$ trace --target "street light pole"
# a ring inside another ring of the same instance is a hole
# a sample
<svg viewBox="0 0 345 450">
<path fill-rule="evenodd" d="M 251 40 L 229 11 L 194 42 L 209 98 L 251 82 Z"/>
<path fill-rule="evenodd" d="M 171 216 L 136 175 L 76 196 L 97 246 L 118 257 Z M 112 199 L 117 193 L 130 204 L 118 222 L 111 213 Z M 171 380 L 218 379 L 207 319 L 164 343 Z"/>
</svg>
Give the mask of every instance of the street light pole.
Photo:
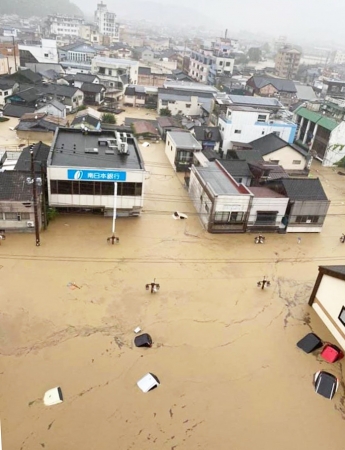
<svg viewBox="0 0 345 450">
<path fill-rule="evenodd" d="M 115 226 L 116 220 L 117 200 L 117 182 L 114 182 L 114 197 L 113 210 L 112 229 L 112 236 L 107 238 L 107 242 L 110 242 L 113 246 L 115 243 L 119 243 L 119 238 L 115 236 Z"/>
<path fill-rule="evenodd" d="M 36 246 L 40 246 L 39 222 L 38 214 L 37 195 L 37 181 L 35 176 L 34 161 L 34 154 L 32 150 L 30 151 L 31 159 L 31 174 L 33 190 L 34 213 L 35 234 L 36 236 Z"/>
</svg>

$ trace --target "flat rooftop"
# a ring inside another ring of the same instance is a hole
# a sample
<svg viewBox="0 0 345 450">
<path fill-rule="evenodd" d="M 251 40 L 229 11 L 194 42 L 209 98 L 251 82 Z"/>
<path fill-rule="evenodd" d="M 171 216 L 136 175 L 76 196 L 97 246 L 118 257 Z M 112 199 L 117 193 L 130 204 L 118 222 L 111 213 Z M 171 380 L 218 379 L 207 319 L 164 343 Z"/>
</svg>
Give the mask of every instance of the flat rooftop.
<svg viewBox="0 0 345 450">
<path fill-rule="evenodd" d="M 202 148 L 201 144 L 200 144 L 190 132 L 186 131 L 169 131 L 168 133 L 170 137 L 170 138 L 175 144 L 178 149 L 185 149 L 192 150 L 190 149 L 197 150 L 201 150 Z"/>
<path fill-rule="evenodd" d="M 232 177 L 226 175 L 222 169 L 214 162 L 210 162 L 207 167 L 194 167 L 204 181 L 210 186 L 213 191 L 215 195 L 238 195 L 245 194 L 250 195 L 250 192 L 243 186 L 238 185 L 235 180 L 232 179 Z"/>
<path fill-rule="evenodd" d="M 48 166 L 77 167 L 81 167 L 99 169 L 145 170 L 141 155 L 132 134 L 127 132 L 128 140 L 127 138 L 129 154 L 119 154 L 116 149 L 112 154 L 108 154 L 110 148 L 106 145 L 100 145 L 99 141 L 104 140 L 115 139 L 115 131 L 88 131 L 86 135 L 81 129 L 59 128 L 56 131 L 48 160 Z M 99 152 L 90 153 L 84 151 L 89 151 L 97 148 Z M 119 129 L 118 131 L 124 132 Z"/>
</svg>

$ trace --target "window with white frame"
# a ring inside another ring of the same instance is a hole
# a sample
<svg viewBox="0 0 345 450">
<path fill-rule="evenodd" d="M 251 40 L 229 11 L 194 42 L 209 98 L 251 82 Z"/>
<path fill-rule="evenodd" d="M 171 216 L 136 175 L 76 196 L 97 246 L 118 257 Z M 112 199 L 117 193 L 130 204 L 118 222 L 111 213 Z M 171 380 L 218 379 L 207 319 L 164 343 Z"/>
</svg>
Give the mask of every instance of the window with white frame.
<svg viewBox="0 0 345 450">
<path fill-rule="evenodd" d="M 302 161 L 300 160 L 293 160 L 292 163 L 293 165 L 297 165 L 301 164 Z"/>
</svg>

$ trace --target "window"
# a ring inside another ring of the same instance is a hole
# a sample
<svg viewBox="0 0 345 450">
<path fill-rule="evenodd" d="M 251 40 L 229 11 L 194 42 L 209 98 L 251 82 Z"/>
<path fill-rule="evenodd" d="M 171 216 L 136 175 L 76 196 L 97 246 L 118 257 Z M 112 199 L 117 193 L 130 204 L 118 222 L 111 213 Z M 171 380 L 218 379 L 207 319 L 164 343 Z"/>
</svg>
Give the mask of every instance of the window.
<svg viewBox="0 0 345 450">
<path fill-rule="evenodd" d="M 162 106 L 167 106 L 168 105 L 168 101 L 166 100 L 162 100 Z"/>
<path fill-rule="evenodd" d="M 301 164 L 302 161 L 300 160 L 294 160 L 293 159 L 292 164 L 297 165 Z"/>
<path fill-rule="evenodd" d="M 342 324 L 343 325 L 345 326 L 345 307 L 343 306 L 338 317 L 339 320 Z"/>
<path fill-rule="evenodd" d="M 258 117 L 257 122 L 266 122 L 267 120 L 267 116 L 264 114 L 259 114 Z"/>
<path fill-rule="evenodd" d="M 18 214 L 15 212 L 6 212 L 5 215 L 5 220 L 16 220 L 14 221 L 18 220 L 17 218 Z"/>
<path fill-rule="evenodd" d="M 225 66 L 226 65 L 228 68 L 230 66 L 230 62 L 226 62 Z"/>
<path fill-rule="evenodd" d="M 191 158 L 192 155 L 191 152 L 187 151 L 180 151 L 178 157 L 178 161 L 181 162 L 189 162 Z"/>
<path fill-rule="evenodd" d="M 274 160 L 270 159 L 270 162 L 275 164 L 279 164 L 279 160 Z"/>
<path fill-rule="evenodd" d="M 263 132 L 260 134 L 264 135 L 265 133 L 265 131 L 261 131 Z"/>
<path fill-rule="evenodd" d="M 23 213 L 20 213 L 22 221 L 23 220 L 29 220 L 30 218 L 30 213 L 26 212 L 21 212 Z"/>
<path fill-rule="evenodd" d="M 295 223 L 318 223 L 319 219 L 319 216 L 312 216 L 304 215 L 306 216 L 301 215 L 296 217 Z"/>
<path fill-rule="evenodd" d="M 221 67 L 223 65 L 223 61 L 220 61 L 219 64 Z"/>
<path fill-rule="evenodd" d="M 242 212 L 217 212 L 215 215 L 215 222 L 222 223 L 242 223 L 244 219 L 244 213 Z"/>
<path fill-rule="evenodd" d="M 49 56 L 49 54 L 48 53 L 44 53 L 44 57 L 48 58 Z"/>
<path fill-rule="evenodd" d="M 257 211 L 257 216 L 255 224 L 265 224 L 270 225 L 270 224 L 274 225 L 276 223 L 277 215 L 277 211 Z"/>
<path fill-rule="evenodd" d="M 187 107 L 185 108 L 190 108 L 191 107 L 191 103 L 190 105 L 189 103 L 185 105 Z"/>
<path fill-rule="evenodd" d="M 236 134 L 241 134 L 241 130 L 238 130 L 238 129 L 233 132 Z"/>
<path fill-rule="evenodd" d="M 209 212 L 209 207 L 207 203 L 204 204 L 204 205 L 206 212 Z"/>
</svg>

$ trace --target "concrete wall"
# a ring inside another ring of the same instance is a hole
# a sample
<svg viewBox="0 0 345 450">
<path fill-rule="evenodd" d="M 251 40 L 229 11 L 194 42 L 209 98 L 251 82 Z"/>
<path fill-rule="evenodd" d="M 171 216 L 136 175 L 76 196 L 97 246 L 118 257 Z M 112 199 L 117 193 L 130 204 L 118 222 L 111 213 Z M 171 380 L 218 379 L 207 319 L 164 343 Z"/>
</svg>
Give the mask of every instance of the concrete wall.
<svg viewBox="0 0 345 450">
<path fill-rule="evenodd" d="M 33 204 L 29 207 L 25 207 L 22 202 L 12 202 L 0 201 L 0 229 L 4 229 L 6 231 L 17 231 L 30 232 L 34 231 L 34 228 L 28 226 L 27 222 L 29 221 L 34 222 L 34 209 Z M 6 213 L 10 213 L 15 215 L 15 217 L 10 219 L 6 218 Z M 38 208 L 38 217 L 41 218 L 41 206 L 39 203 Z M 18 221 L 18 214 L 20 219 Z M 40 229 L 42 224 L 40 223 Z"/>
<path fill-rule="evenodd" d="M 279 133 L 279 137 L 291 144 L 294 140 L 297 124 L 280 121 L 276 121 L 258 122 L 257 119 L 260 112 L 237 111 L 233 111 L 230 117 L 219 117 L 218 124 L 223 141 L 223 151 L 226 153 L 231 147 L 231 142 L 234 141 L 248 143 L 273 132 Z"/>
<path fill-rule="evenodd" d="M 248 221 L 248 227 L 255 226 L 261 226 L 266 228 L 268 227 L 277 228 L 277 227 L 282 229 L 286 227 L 281 222 L 284 215 L 285 217 L 286 210 L 289 200 L 288 198 L 268 198 L 254 197 L 253 199 Z M 278 211 L 275 224 L 261 225 L 263 224 L 256 225 L 257 213 L 259 211 Z"/>
<path fill-rule="evenodd" d="M 306 167 L 306 163 L 307 163 L 306 159 L 303 155 L 292 148 L 287 146 L 269 154 L 263 156 L 264 161 L 278 161 L 279 165 L 283 167 L 286 171 L 302 170 Z M 294 161 L 299 162 L 299 164 L 294 164 Z"/>
<path fill-rule="evenodd" d="M 335 164 L 343 158 L 345 157 L 345 121 L 339 123 L 339 125 L 331 132 L 330 137 L 324 157 L 322 163 L 323 166 L 331 166 Z"/>
<path fill-rule="evenodd" d="M 323 275 L 321 283 L 316 294 L 314 302 L 312 306 L 313 308 L 325 324 L 339 344 L 345 351 L 345 328 L 338 318 L 342 308 L 345 304 L 345 283 L 343 280 L 337 279 L 327 275 Z"/>
<path fill-rule="evenodd" d="M 47 132 L 19 131 L 17 129 L 16 133 L 19 139 L 25 140 L 28 144 L 33 143 L 35 143 L 41 141 L 47 144 L 51 144 L 53 139 L 54 133 L 55 132 Z"/>
<path fill-rule="evenodd" d="M 196 176 L 192 167 L 189 184 L 189 195 L 198 214 L 201 222 L 204 227 L 207 228 L 209 222 L 212 209 L 212 202 L 204 190 L 202 186 Z"/>
<path fill-rule="evenodd" d="M 174 143 L 170 137 L 170 135 L 168 131 L 166 137 L 165 153 L 168 158 L 169 161 L 173 168 L 176 170 L 175 161 L 177 149 Z"/>
<path fill-rule="evenodd" d="M 184 101 L 178 100 L 178 96 L 173 102 L 169 102 L 168 105 L 163 105 L 162 99 L 158 98 L 158 103 L 157 110 L 159 114 L 160 109 L 164 108 L 168 108 L 171 112 L 172 115 L 182 114 L 190 116 L 197 116 L 201 115 L 202 110 L 198 100 L 198 96 L 192 96 L 190 101 Z M 187 107 L 188 104 L 191 107 Z"/>
</svg>

